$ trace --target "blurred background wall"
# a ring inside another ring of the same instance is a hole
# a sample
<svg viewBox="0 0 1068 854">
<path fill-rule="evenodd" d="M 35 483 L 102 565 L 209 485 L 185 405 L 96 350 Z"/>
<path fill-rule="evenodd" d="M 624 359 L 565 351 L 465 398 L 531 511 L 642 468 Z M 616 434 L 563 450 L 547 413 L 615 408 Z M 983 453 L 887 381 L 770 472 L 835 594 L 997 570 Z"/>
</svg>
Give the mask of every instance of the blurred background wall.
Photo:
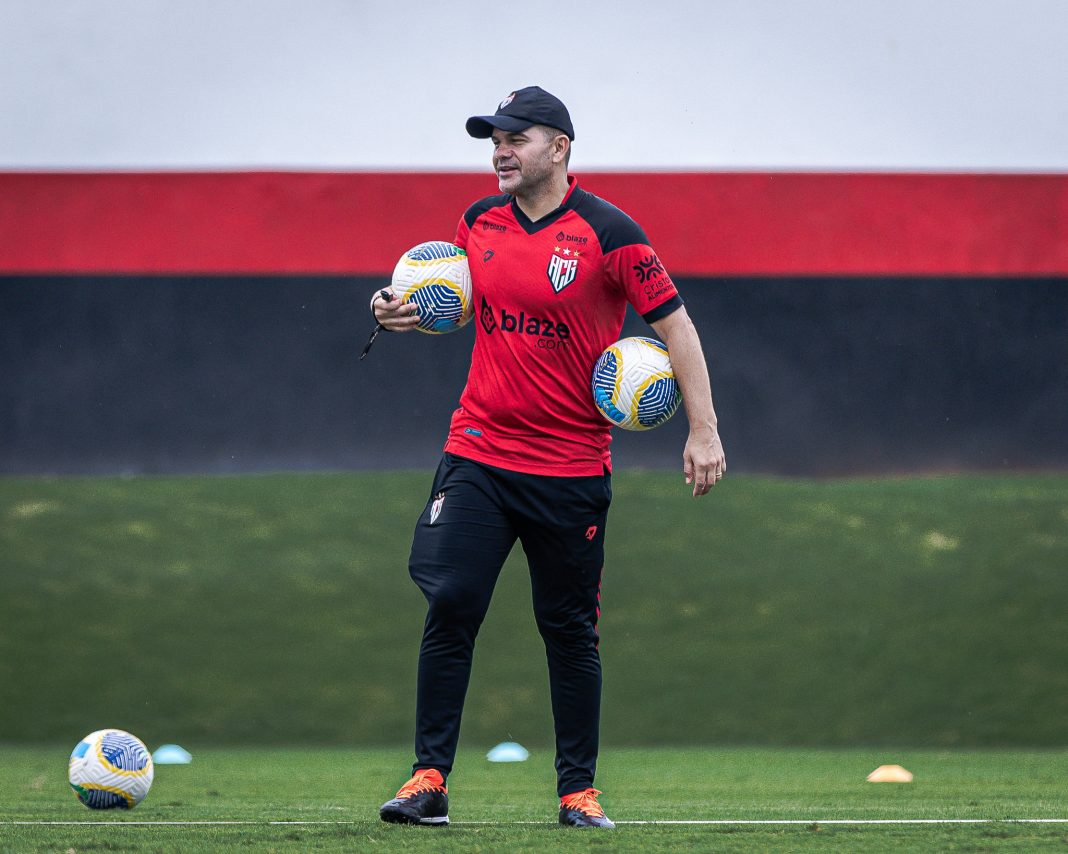
<svg viewBox="0 0 1068 854">
<path fill-rule="evenodd" d="M 1068 10 L 1057 2 L 970 3 L 666 2 L 653 14 L 638 2 L 587 2 L 515 25 L 477 3 L 290 2 L 14 2 L 0 9 L 0 470 L 19 474 L 364 468 L 384 464 L 380 448 L 402 443 L 408 466 L 432 466 L 465 374 L 471 329 L 449 339 L 382 339 L 367 362 L 355 360 L 370 327 L 365 301 L 405 248 L 426 239 L 449 239 L 466 204 L 495 190 L 486 144 L 463 133 L 464 117 L 489 110 L 513 88 L 538 82 L 568 102 L 578 130 L 572 169 L 583 184 L 636 216 L 677 281 L 704 337 L 735 470 L 788 474 L 1062 467 L 1068 459 L 1068 120 L 1062 95 Z M 684 423 L 681 417 L 654 437 L 618 437 L 616 459 L 629 465 L 675 466 Z M 632 316 L 625 331 L 644 331 Z"/>
</svg>

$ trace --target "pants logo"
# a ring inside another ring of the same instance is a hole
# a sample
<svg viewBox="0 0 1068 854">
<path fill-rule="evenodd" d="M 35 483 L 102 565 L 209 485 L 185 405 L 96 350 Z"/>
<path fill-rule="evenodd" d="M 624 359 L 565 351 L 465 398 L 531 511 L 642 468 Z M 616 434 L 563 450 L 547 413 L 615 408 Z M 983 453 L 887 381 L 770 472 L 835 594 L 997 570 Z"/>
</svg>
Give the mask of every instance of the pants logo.
<svg viewBox="0 0 1068 854">
<path fill-rule="evenodd" d="M 441 492 L 435 497 L 431 506 L 430 521 L 430 525 L 434 524 L 441 512 L 445 498 L 445 493 Z"/>
<path fill-rule="evenodd" d="M 590 526 L 587 530 L 585 536 L 588 541 L 592 541 L 597 534 L 598 526 Z"/>
</svg>

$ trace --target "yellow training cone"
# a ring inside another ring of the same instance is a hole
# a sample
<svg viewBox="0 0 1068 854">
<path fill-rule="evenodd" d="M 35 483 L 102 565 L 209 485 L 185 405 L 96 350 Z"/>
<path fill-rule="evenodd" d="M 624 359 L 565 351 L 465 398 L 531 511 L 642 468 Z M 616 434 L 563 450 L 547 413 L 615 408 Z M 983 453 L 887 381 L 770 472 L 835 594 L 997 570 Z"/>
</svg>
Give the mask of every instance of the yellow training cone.
<svg viewBox="0 0 1068 854">
<path fill-rule="evenodd" d="M 867 778 L 867 782 L 886 782 L 907 783 L 913 781 L 913 774 L 906 769 L 899 765 L 882 765 L 869 774 Z"/>
</svg>

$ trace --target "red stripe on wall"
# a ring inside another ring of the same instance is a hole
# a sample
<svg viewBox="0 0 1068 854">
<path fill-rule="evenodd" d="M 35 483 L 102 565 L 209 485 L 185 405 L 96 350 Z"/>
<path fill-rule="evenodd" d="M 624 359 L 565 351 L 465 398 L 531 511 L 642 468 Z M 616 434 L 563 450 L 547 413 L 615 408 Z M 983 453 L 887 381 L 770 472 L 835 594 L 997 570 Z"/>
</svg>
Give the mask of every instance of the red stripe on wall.
<svg viewBox="0 0 1068 854">
<path fill-rule="evenodd" d="M 247 172 L 241 173 L 0 173 L 0 273 L 326 273 L 386 274 L 406 248 L 427 239 L 452 239 L 458 218 L 471 201 L 498 191 L 492 174 Z M 645 229 L 668 269 L 676 275 L 1068 275 L 1068 175 L 820 173 L 579 173 L 580 184 L 629 212 Z"/>
</svg>

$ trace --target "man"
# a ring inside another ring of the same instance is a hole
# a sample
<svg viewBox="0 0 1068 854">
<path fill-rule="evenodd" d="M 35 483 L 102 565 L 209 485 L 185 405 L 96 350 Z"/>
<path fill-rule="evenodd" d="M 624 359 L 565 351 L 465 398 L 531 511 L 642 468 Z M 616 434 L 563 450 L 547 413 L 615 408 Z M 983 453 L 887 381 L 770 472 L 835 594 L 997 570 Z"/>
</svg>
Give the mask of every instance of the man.
<svg viewBox="0 0 1068 854">
<path fill-rule="evenodd" d="M 416 756 L 412 779 L 379 811 L 383 821 L 431 825 L 448 823 L 447 777 L 452 768 L 475 640 L 503 562 L 518 538 L 528 558 L 536 621 L 546 646 L 555 729 L 560 823 L 581 827 L 614 827 L 599 804 L 593 784 L 598 746 L 601 671 L 596 630 L 607 511 L 611 499 L 609 426 L 594 406 L 589 383 L 593 366 L 603 349 L 619 338 L 628 301 L 667 344 L 691 428 L 683 453 L 683 472 L 695 498 L 706 494 L 726 471 L 702 348 L 678 293 L 638 225 L 618 209 L 580 188 L 566 170 L 575 133 L 565 104 L 537 86 L 510 93 L 492 116 L 474 116 L 465 125 L 471 137 L 493 139 L 492 162 L 502 194 L 476 201 L 459 222 L 455 243 L 467 250 L 472 276 L 476 334 L 468 380 L 453 419 L 428 503 L 417 525 L 408 569 L 429 602 L 418 669 Z M 410 331 L 418 323 L 417 306 L 376 294 L 371 303 L 377 321 L 388 331 Z"/>
</svg>

